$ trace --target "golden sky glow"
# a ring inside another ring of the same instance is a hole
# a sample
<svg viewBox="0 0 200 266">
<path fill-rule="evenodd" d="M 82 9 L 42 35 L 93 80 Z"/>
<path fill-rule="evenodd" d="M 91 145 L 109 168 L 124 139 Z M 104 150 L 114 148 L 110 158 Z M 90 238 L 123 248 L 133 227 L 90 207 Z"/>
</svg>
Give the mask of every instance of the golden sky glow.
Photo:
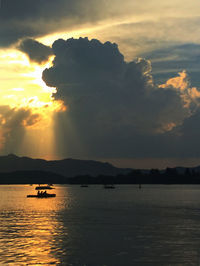
<svg viewBox="0 0 200 266">
<path fill-rule="evenodd" d="M 51 101 L 51 93 L 56 90 L 53 88 L 47 88 L 43 83 L 41 79 L 42 69 L 45 67 L 39 67 L 38 65 L 30 63 L 27 57 L 23 54 L 15 50 L 11 50 L 6 52 L 1 50 L 0 55 L 0 71 L 1 79 L 0 104 L 7 104 L 12 107 L 21 106 L 25 106 L 29 105 L 30 100 L 37 96 L 38 98 L 37 105 L 35 102 L 35 107 L 37 107 L 40 101 L 41 106 L 43 101 L 43 103 L 47 103 Z"/>
<path fill-rule="evenodd" d="M 28 58 L 22 53 L 13 49 L 9 49 L 5 50 L 0 50 L 0 75 L 1 79 L 0 88 L 0 106 L 8 106 L 16 109 L 24 108 L 30 110 L 33 115 L 37 115 L 36 118 L 35 123 L 29 124 L 25 121 L 23 125 L 26 129 L 25 135 L 21 144 L 21 148 L 26 152 L 30 154 L 34 157 L 40 156 L 47 159 L 52 158 L 54 153 L 54 143 L 53 116 L 56 112 L 65 111 L 66 108 L 61 101 L 54 100 L 53 93 L 56 92 L 56 88 L 51 88 L 47 86 L 42 79 L 42 73 L 45 68 L 50 66 L 53 59 L 52 57 L 46 64 L 40 65 L 30 62 Z M 1 122 L 2 125 L 6 123 L 3 119 Z M 3 149 L 3 139 L 1 143 Z"/>
<path fill-rule="evenodd" d="M 8 105 L 12 108 L 16 108 L 25 107 L 31 108 L 33 112 L 37 112 L 44 116 L 47 114 L 47 117 L 49 117 L 49 113 L 66 108 L 62 106 L 62 103 L 54 100 L 52 94 L 56 92 L 56 88 L 52 88 L 48 87 L 42 79 L 42 73 L 45 68 L 50 67 L 53 57 L 47 64 L 40 65 L 30 62 L 28 58 L 22 53 L 16 50 L 0 50 L 0 74 L 1 78 L 0 97 L 0 105 Z"/>
<path fill-rule="evenodd" d="M 116 26 L 129 24 L 134 23 L 139 23 L 145 21 L 149 19 L 153 20 L 156 19 L 152 16 L 135 16 L 131 17 L 130 16 L 120 19 L 116 19 L 108 20 L 101 22 L 98 23 L 94 25 L 89 24 L 88 26 L 84 24 L 84 27 L 80 27 L 79 29 L 67 31 L 62 31 L 47 35 L 43 37 L 36 39 L 39 41 L 47 45 L 51 45 L 54 41 L 60 38 L 66 39 L 71 37 L 78 38 L 81 36 L 87 36 L 91 35 L 95 36 L 97 32 L 102 30 L 109 29 Z"/>
</svg>

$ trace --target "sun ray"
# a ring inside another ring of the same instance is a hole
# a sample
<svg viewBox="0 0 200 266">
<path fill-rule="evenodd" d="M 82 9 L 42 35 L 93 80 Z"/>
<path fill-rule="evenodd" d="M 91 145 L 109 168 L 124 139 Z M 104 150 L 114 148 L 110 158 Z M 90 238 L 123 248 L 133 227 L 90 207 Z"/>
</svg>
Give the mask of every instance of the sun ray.
<svg viewBox="0 0 200 266">
<path fill-rule="evenodd" d="M 48 62 L 41 65 L 31 62 L 22 52 L 12 49 L 7 49 L 6 50 L 0 49 L 0 106 L 8 106 L 14 110 L 18 110 L 21 108 L 28 110 L 37 117 L 34 123 L 29 124 L 24 120 L 23 125 L 26 130 L 24 138 L 21 144 L 22 152 L 29 155 L 31 151 L 33 156 L 37 155 L 45 158 L 49 156 L 53 156 L 54 146 L 54 134 L 53 117 L 56 112 L 66 111 L 66 108 L 62 101 L 55 100 L 53 96 L 56 92 L 56 88 L 48 87 L 42 79 L 42 73 L 45 68 L 49 68 L 52 63 L 53 57 L 50 57 Z"/>
</svg>

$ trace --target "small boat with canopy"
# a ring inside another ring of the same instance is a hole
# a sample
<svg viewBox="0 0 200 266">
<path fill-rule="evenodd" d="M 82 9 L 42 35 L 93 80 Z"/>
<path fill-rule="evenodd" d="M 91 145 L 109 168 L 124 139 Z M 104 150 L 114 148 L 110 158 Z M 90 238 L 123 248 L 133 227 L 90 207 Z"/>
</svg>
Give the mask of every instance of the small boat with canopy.
<svg viewBox="0 0 200 266">
<path fill-rule="evenodd" d="M 36 185 L 35 190 L 50 190 L 55 188 L 53 186 L 52 188 L 53 184 L 51 184 L 43 185 L 39 184 L 39 186 L 37 186 Z"/>
<path fill-rule="evenodd" d="M 35 188 L 35 190 L 38 190 L 37 194 L 27 195 L 28 198 L 43 198 L 56 197 L 56 194 L 48 193 L 45 191 L 49 189 L 55 189 L 52 186 L 52 184 L 50 184 L 42 186 L 40 185 Z"/>
</svg>

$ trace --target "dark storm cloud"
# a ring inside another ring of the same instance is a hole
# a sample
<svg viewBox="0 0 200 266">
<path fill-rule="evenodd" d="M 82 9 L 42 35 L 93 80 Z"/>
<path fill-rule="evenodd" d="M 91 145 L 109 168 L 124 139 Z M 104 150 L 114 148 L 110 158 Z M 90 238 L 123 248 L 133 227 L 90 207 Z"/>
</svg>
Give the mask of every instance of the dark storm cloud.
<svg viewBox="0 0 200 266">
<path fill-rule="evenodd" d="M 58 31 L 70 29 L 74 26 L 80 25 L 84 23 L 90 23 L 96 21 L 105 16 L 105 11 L 103 16 L 102 11 L 105 5 L 105 1 L 101 0 L 55 0 L 2 0 L 0 11 L 0 46 L 7 46 L 22 38 L 35 37 Z"/>
<path fill-rule="evenodd" d="M 57 116 L 57 125 L 56 129 L 60 143 L 58 146 L 63 155 L 80 156 L 88 152 L 88 156 L 102 156 L 100 157 L 112 156 L 151 155 L 162 154 L 161 147 L 165 146 L 165 153 L 170 150 L 171 144 L 166 142 L 166 140 L 172 138 L 172 131 L 183 124 L 185 119 L 191 116 L 195 110 L 194 106 L 199 105 L 192 98 L 186 73 L 181 73 L 179 77 L 172 79 L 161 87 L 155 86 L 151 72 L 151 66 L 150 62 L 143 59 L 129 62 L 125 61 L 123 56 L 119 51 L 117 45 L 109 42 L 102 43 L 95 39 L 90 41 L 86 38 L 79 39 L 57 40 L 52 47 L 55 58 L 52 67 L 43 71 L 43 79 L 50 86 L 57 87 L 58 91 L 55 95 L 55 99 L 63 99 L 68 107 L 68 111 Z M 174 143 L 172 139 L 170 143 Z"/>
<path fill-rule="evenodd" d="M 33 39 L 25 39 L 21 41 L 18 47 L 18 49 L 28 55 L 29 59 L 38 63 L 41 63 L 47 61 L 50 55 L 52 55 L 52 49 L 48 46 L 44 45 L 41 43 Z"/>
</svg>

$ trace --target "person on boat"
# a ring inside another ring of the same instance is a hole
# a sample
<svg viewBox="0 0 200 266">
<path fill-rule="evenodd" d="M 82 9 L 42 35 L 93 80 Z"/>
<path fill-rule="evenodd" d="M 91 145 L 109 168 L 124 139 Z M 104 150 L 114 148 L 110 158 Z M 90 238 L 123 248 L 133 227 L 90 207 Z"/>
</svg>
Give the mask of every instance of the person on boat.
<svg viewBox="0 0 200 266">
<path fill-rule="evenodd" d="M 46 189 L 43 194 L 44 195 L 46 195 L 47 194 Z"/>
</svg>

